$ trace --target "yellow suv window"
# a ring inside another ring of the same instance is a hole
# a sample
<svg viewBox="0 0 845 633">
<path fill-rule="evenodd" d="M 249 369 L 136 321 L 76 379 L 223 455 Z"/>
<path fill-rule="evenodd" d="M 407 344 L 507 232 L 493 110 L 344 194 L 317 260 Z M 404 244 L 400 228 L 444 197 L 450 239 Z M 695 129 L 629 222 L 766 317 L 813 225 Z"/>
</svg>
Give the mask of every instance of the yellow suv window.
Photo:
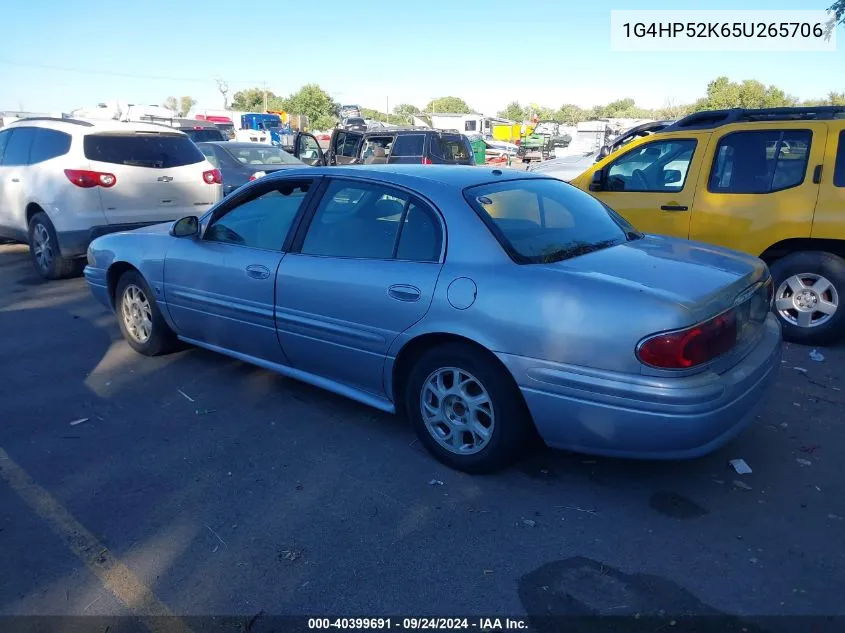
<svg viewBox="0 0 845 633">
<path fill-rule="evenodd" d="M 758 130 L 731 132 L 720 139 L 707 189 L 714 193 L 763 194 L 795 187 L 804 181 L 812 136 L 811 130 Z"/>
<path fill-rule="evenodd" d="M 845 187 L 845 130 L 839 133 L 838 144 L 834 174 L 834 185 L 838 187 Z"/>
<path fill-rule="evenodd" d="M 696 146 L 696 141 L 691 139 L 668 139 L 644 144 L 623 155 L 611 164 L 607 171 L 606 184 L 607 191 L 644 192 L 677 192 L 683 189 L 687 174 Z"/>
</svg>

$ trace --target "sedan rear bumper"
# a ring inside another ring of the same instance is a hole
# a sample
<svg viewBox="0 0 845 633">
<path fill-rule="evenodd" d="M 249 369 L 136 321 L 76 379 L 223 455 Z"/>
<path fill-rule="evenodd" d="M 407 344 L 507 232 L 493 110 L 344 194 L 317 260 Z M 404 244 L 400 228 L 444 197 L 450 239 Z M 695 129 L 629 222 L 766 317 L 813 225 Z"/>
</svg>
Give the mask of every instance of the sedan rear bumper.
<svg viewBox="0 0 845 633">
<path fill-rule="evenodd" d="M 646 459 L 681 459 L 698 457 L 718 448 L 730 440 L 754 420 L 758 405 L 778 374 L 782 354 L 780 326 L 774 315 L 769 314 L 761 337 L 751 351 L 737 364 L 722 374 L 707 372 L 689 377 L 661 378 L 594 371 L 538 360 L 500 354 L 500 358 L 516 378 L 540 435 L 550 447 L 606 456 Z"/>
</svg>

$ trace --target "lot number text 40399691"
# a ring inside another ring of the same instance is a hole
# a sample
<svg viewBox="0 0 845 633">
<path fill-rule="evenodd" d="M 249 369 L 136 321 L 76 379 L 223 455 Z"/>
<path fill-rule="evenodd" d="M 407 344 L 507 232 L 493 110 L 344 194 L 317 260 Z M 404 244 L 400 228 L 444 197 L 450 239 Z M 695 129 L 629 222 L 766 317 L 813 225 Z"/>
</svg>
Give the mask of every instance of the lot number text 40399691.
<svg viewBox="0 0 845 633">
<path fill-rule="evenodd" d="M 420 617 L 378 618 L 358 618 L 308 618 L 307 626 L 309 630 L 330 630 L 334 629 L 355 630 L 443 631 L 450 630 L 461 630 L 485 632 L 508 630 L 524 630 L 528 628 L 527 622 L 522 619 L 488 617 L 468 618 Z"/>
</svg>

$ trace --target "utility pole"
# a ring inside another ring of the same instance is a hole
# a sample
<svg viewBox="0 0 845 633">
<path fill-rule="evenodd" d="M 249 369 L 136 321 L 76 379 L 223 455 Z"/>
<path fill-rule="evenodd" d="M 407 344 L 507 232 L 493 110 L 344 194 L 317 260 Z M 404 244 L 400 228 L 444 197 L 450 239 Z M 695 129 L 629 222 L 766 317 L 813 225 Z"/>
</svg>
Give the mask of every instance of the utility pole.
<svg viewBox="0 0 845 633">
<path fill-rule="evenodd" d="M 387 96 L 386 99 L 386 121 L 389 126 L 389 118 L 390 114 L 389 103 L 389 96 Z"/>
<path fill-rule="evenodd" d="M 267 87 L 267 83 L 265 80 L 263 83 L 264 111 L 267 112 L 268 108 L 268 98 Z"/>
</svg>

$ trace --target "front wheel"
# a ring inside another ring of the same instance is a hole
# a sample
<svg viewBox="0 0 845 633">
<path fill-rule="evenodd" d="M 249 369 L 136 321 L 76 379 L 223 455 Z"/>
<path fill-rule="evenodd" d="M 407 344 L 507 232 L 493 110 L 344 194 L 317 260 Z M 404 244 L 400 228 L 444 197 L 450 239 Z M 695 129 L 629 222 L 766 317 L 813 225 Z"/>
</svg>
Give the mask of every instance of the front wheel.
<svg viewBox="0 0 845 633">
<path fill-rule="evenodd" d="M 118 281 L 115 296 L 115 308 L 122 335 L 132 348 L 143 355 L 154 356 L 169 352 L 177 347 L 177 338 L 166 322 L 149 287 L 140 273 L 132 270 L 124 273 Z"/>
<path fill-rule="evenodd" d="M 807 251 L 794 253 L 774 262 L 770 268 L 774 282 L 774 310 L 782 323 L 784 340 L 807 345 L 826 345 L 834 343 L 845 335 L 845 308 L 840 304 L 845 297 L 845 260 L 831 253 Z"/>
<path fill-rule="evenodd" d="M 520 392 L 508 372 L 482 351 L 464 344 L 446 344 L 428 351 L 418 360 L 411 370 L 406 389 L 406 410 L 420 440 L 439 461 L 457 470 L 472 473 L 488 472 L 505 467 L 519 456 L 531 434 L 532 424 Z"/>
</svg>

